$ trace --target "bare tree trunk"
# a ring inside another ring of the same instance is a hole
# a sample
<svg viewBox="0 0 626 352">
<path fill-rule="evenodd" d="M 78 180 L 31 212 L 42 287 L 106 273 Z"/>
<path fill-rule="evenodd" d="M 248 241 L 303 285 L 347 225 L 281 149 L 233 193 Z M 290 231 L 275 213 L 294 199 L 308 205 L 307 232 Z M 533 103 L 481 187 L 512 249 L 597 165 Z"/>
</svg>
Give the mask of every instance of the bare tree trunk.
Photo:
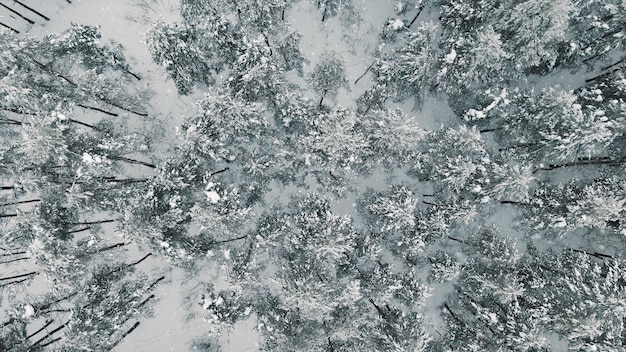
<svg viewBox="0 0 626 352">
<path fill-rule="evenodd" d="M 423 11 L 424 7 L 424 5 L 421 5 L 417 13 L 410 23 L 407 27 L 408 28 L 410 28 L 418 18 L 422 11 Z"/>
<path fill-rule="evenodd" d="M 8 264 L 14 262 L 25 260 L 32 259 L 29 257 L 23 257 L 21 258 L 20 258 L 9 260 L 8 261 L 0 262 L 0 264 Z"/>
<path fill-rule="evenodd" d="M 74 226 L 83 225 L 90 225 L 107 223 L 111 223 L 120 220 L 118 219 L 107 219 L 105 220 L 100 220 L 88 222 L 79 222 L 69 223 L 68 225 Z"/>
<path fill-rule="evenodd" d="M 244 239 L 249 236 L 247 234 L 242 236 L 230 239 L 217 241 L 215 242 L 210 243 L 210 245 L 215 245 L 220 244 L 233 242 L 239 240 Z"/>
<path fill-rule="evenodd" d="M 623 57 L 623 58 L 612 64 L 601 68 L 602 70 L 606 70 L 613 67 L 618 65 L 625 61 L 626 61 L 626 57 Z"/>
<path fill-rule="evenodd" d="M 46 16 L 42 14 L 34 9 L 25 4 L 20 1 L 16 0 L 14 0 L 12 1 L 18 4 L 36 14 L 41 17 L 47 21 L 48 21 L 51 19 Z"/>
<path fill-rule="evenodd" d="M 54 322 L 54 319 L 51 319 L 47 321 L 44 326 L 43 326 L 39 329 L 27 336 L 26 339 L 29 339 L 36 335 L 40 332 L 42 331 Z"/>
<path fill-rule="evenodd" d="M 114 117 L 120 116 L 116 113 L 110 112 L 106 110 L 99 108 L 85 105 L 81 104 L 76 104 L 77 106 L 88 109 L 104 113 L 110 116 L 116 116 Z"/>
<path fill-rule="evenodd" d="M 134 331 L 140 324 L 140 322 L 138 321 L 128 330 L 116 341 L 111 345 L 110 346 L 110 350 L 113 350 L 120 342 Z"/>
<path fill-rule="evenodd" d="M 373 61 L 367 68 L 364 73 L 355 80 L 354 84 L 356 85 L 360 79 L 361 79 L 368 73 L 371 68 L 375 65 L 376 61 Z"/>
<path fill-rule="evenodd" d="M 321 96 L 319 103 L 319 108 L 322 108 L 322 104 L 326 94 L 327 94 L 327 90 L 324 90 Z"/>
<path fill-rule="evenodd" d="M 576 166 L 593 165 L 598 165 L 617 166 L 622 165 L 626 163 L 626 157 L 616 159 L 607 159 L 603 158 L 597 159 L 585 159 L 573 162 L 560 164 L 552 164 L 547 167 L 539 168 L 533 171 L 533 173 L 540 171 L 549 171 L 561 168 L 568 167 Z"/>
<path fill-rule="evenodd" d="M 375 308 L 381 317 L 384 319 L 386 318 L 386 315 L 382 309 L 377 305 L 375 303 L 372 298 L 369 299 L 370 302 Z"/>
<path fill-rule="evenodd" d="M 1 253 L 0 257 L 16 255 L 24 254 L 28 254 L 27 253 L 26 251 L 21 251 L 17 252 L 14 252 L 2 254 Z"/>
<path fill-rule="evenodd" d="M 151 168 L 155 169 L 156 165 L 142 161 L 141 161 L 134 159 L 121 156 L 108 156 L 110 159 L 115 160 L 126 162 L 130 164 L 142 165 Z"/>
<path fill-rule="evenodd" d="M 457 317 L 451 310 L 447 304 L 448 303 L 444 303 L 443 306 L 454 319 L 458 322 L 464 326 L 464 325 L 467 325 Z"/>
<path fill-rule="evenodd" d="M 28 273 L 22 274 L 6 277 L 0 278 L 0 281 L 4 281 L 13 279 L 26 277 L 33 276 L 38 274 L 38 272 L 30 272 Z"/>
<path fill-rule="evenodd" d="M 27 351 L 32 351 L 36 350 L 36 347 L 41 347 L 40 344 L 55 333 L 59 331 L 69 324 L 70 320 L 67 321 L 56 328 L 52 330 L 47 334 L 38 340 L 33 343 L 28 349 Z"/>
<path fill-rule="evenodd" d="M 229 170 L 229 167 L 227 167 L 221 170 L 219 170 L 210 174 L 209 177 L 225 172 Z"/>
<path fill-rule="evenodd" d="M 18 34 L 20 33 L 21 32 L 12 27 L 1 22 L 0 21 L 0 25 L 12 31 L 17 34 Z"/>
<path fill-rule="evenodd" d="M 0 5 L 9 11 L 15 14 L 26 21 L 30 24 L 35 24 L 35 22 L 24 16 L 18 12 L 11 8 L 7 6 L 2 3 L 0 3 Z"/>
<path fill-rule="evenodd" d="M 12 202 L 0 204 L 0 207 L 12 205 L 25 204 L 30 203 L 39 202 L 42 200 L 38 199 L 32 199 L 34 200 L 30 200 L 22 201 Z"/>
</svg>

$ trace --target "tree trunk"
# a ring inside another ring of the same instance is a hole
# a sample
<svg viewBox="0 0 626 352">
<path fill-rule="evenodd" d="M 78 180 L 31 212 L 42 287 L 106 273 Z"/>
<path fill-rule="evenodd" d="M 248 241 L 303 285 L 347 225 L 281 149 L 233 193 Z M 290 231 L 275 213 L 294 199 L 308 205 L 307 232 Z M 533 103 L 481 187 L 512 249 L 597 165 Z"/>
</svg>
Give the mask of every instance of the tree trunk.
<svg viewBox="0 0 626 352">
<path fill-rule="evenodd" d="M 503 204 L 511 204 L 516 205 L 521 204 L 521 203 L 517 201 L 507 200 L 502 200 L 498 203 Z"/>
<path fill-rule="evenodd" d="M 38 272 L 31 272 L 29 273 L 22 274 L 6 277 L 0 278 L 0 281 L 10 280 L 13 279 L 25 277 L 33 276 L 38 274 Z"/>
<path fill-rule="evenodd" d="M 410 28 L 414 23 L 417 19 L 423 10 L 424 9 L 424 5 L 421 5 L 417 13 L 410 23 L 407 27 L 408 28 Z"/>
<path fill-rule="evenodd" d="M 20 252 L 16 252 L 1 254 L 0 257 L 16 255 L 24 254 L 28 254 L 27 253 L 26 251 L 18 251 Z"/>
<path fill-rule="evenodd" d="M 580 253 L 595 257 L 602 260 L 609 258 L 613 259 L 614 257 L 610 255 L 600 253 L 596 252 L 590 252 L 582 250 L 572 249 L 572 251 L 579 253 Z"/>
<path fill-rule="evenodd" d="M 23 278 L 25 279 L 22 279 L 10 282 L 0 285 L 0 288 L 7 287 L 7 286 L 19 284 L 24 282 L 28 280 L 28 278 Z"/>
<path fill-rule="evenodd" d="M 39 199 L 34 199 L 32 200 L 21 201 L 6 203 L 0 204 L 0 207 L 12 205 L 24 204 L 38 202 L 42 201 Z"/>
<path fill-rule="evenodd" d="M 227 167 L 223 169 L 212 173 L 208 176 L 211 177 L 218 174 L 225 172 L 229 170 L 229 167 Z"/>
<path fill-rule="evenodd" d="M 0 5 L 9 11 L 15 14 L 26 21 L 30 24 L 35 24 L 35 22 L 24 16 L 18 12 L 11 8 L 7 6 L 2 3 L 0 3 Z"/>
<path fill-rule="evenodd" d="M 269 53 L 271 57 L 273 55 L 273 51 L 271 47 L 269 39 L 266 34 L 266 33 L 263 32 L 262 35 L 264 38 L 264 40 L 269 49 Z"/>
<path fill-rule="evenodd" d="M 24 258 L 19 258 L 6 261 L 2 262 L 0 262 L 0 264 L 8 264 L 13 262 L 17 262 L 18 261 L 32 259 L 29 257 L 22 257 Z"/>
<path fill-rule="evenodd" d="M 102 248 L 100 248 L 94 253 L 99 253 L 103 252 L 117 248 L 127 245 L 127 243 L 121 242 L 120 243 L 116 243 L 112 245 L 107 246 Z"/>
<path fill-rule="evenodd" d="M 591 159 L 585 159 L 573 162 L 561 164 L 552 164 L 547 167 L 539 168 L 533 171 L 533 173 L 540 171 L 550 171 L 556 169 L 567 167 L 577 166 L 592 165 L 598 165 L 617 166 L 622 165 L 626 163 L 626 157 L 616 159 L 607 159 L 603 158 Z"/>
<path fill-rule="evenodd" d="M 129 264 L 126 265 L 128 266 L 134 266 L 139 264 L 152 255 L 152 253 L 149 253 L 137 261 Z"/>
<path fill-rule="evenodd" d="M 110 347 L 110 350 L 114 350 L 114 349 L 120 342 L 134 331 L 140 324 L 140 322 L 138 321 L 129 329 L 117 340 L 112 344 L 108 347 Z"/>
<path fill-rule="evenodd" d="M 464 241 L 451 236 L 447 236 L 447 238 L 460 243 L 465 244 L 467 243 Z"/>
<path fill-rule="evenodd" d="M 42 331 L 54 322 L 54 319 L 51 319 L 47 321 L 44 326 L 32 333 L 26 337 L 27 340 L 31 338 L 36 335 Z"/>
<path fill-rule="evenodd" d="M 327 94 L 327 90 L 324 90 L 321 96 L 319 103 L 319 107 L 320 109 L 322 108 L 322 104 L 326 94 Z"/>
<path fill-rule="evenodd" d="M 478 131 L 481 133 L 493 132 L 497 131 L 501 129 L 501 127 L 495 127 L 493 128 L 488 128 L 480 130 Z"/>
<path fill-rule="evenodd" d="M 619 67 L 610 71 L 599 75 L 585 80 L 585 82 L 586 84 L 591 83 L 602 78 L 609 76 L 614 73 L 623 69 L 623 67 Z"/>
<path fill-rule="evenodd" d="M 74 226 L 83 225 L 91 225 L 107 223 L 111 223 L 120 220 L 118 219 L 108 219 L 106 220 L 102 220 L 87 222 L 81 222 L 69 223 L 68 225 Z"/>
<path fill-rule="evenodd" d="M 623 58 L 612 64 L 601 68 L 601 70 L 606 70 L 612 67 L 616 66 L 625 61 L 626 61 L 626 57 L 623 57 Z"/>
<path fill-rule="evenodd" d="M 38 340 L 33 343 L 28 349 L 27 351 L 32 351 L 36 350 L 36 347 L 41 347 L 40 344 L 55 333 L 59 331 L 65 327 L 67 325 L 68 325 L 71 320 L 68 320 L 68 321 L 62 324 L 56 328 L 52 330 L 47 334 Z"/>
<path fill-rule="evenodd" d="M 217 241 L 210 243 L 210 245 L 214 245 L 226 243 L 233 242 L 239 240 L 244 239 L 249 236 L 247 234 L 242 236 L 230 239 Z"/>
<path fill-rule="evenodd" d="M 148 286 L 146 289 L 147 292 L 151 290 L 161 281 L 165 279 L 165 276 L 161 276 Z"/>
<path fill-rule="evenodd" d="M 467 325 L 457 317 L 451 310 L 447 304 L 448 303 L 444 303 L 443 306 L 453 318 L 463 326 Z"/>
<path fill-rule="evenodd" d="M 78 89 L 83 90 L 83 92 L 88 94 L 90 93 L 84 91 L 79 85 L 69 78 L 51 69 L 47 66 L 35 59 L 31 57 L 30 59 L 43 71 L 54 77 L 58 77 L 62 79 L 72 86 Z M 144 117 L 149 115 L 146 113 L 135 111 L 129 108 L 126 108 L 116 103 L 111 101 L 107 98 L 101 95 L 97 94 L 90 94 L 94 98 L 110 105 L 118 108 L 122 110 Z"/>
<path fill-rule="evenodd" d="M 375 308 L 379 314 L 383 319 L 386 319 L 386 315 L 382 309 L 377 305 L 375 303 L 372 298 L 369 299 L 370 302 Z"/>
<path fill-rule="evenodd" d="M 152 294 L 149 296 L 137 305 L 137 308 L 141 308 L 142 307 L 150 301 L 150 300 L 155 298 L 155 296 L 156 295 Z"/>
<path fill-rule="evenodd" d="M 42 14 L 36 10 L 23 3 L 22 2 L 17 0 L 14 0 L 12 1 L 27 9 L 39 16 L 48 21 L 51 19 Z"/>
<path fill-rule="evenodd" d="M 0 25 L 12 31 L 17 34 L 18 34 L 21 32 L 16 29 L 12 27 L 1 22 L 0 21 Z"/>
<path fill-rule="evenodd" d="M 78 106 L 83 108 L 92 110 L 104 113 L 110 116 L 114 116 L 115 117 L 120 116 L 116 113 L 110 112 L 106 110 L 99 108 L 85 105 L 81 104 L 75 104 Z M 90 125 L 89 127 L 91 127 Z"/>
<path fill-rule="evenodd" d="M 364 77 L 374 65 L 375 65 L 376 61 L 373 61 L 367 68 L 364 73 L 355 80 L 354 84 L 356 85 L 360 79 Z"/>
<path fill-rule="evenodd" d="M 110 159 L 120 161 L 126 162 L 130 164 L 140 165 L 155 169 L 156 165 L 147 162 L 141 161 L 134 159 L 121 156 L 109 156 Z"/>
<path fill-rule="evenodd" d="M 68 231 L 67 234 L 72 234 L 81 232 L 86 231 L 91 229 L 91 227 L 89 226 L 87 226 L 76 230 Z"/>
</svg>

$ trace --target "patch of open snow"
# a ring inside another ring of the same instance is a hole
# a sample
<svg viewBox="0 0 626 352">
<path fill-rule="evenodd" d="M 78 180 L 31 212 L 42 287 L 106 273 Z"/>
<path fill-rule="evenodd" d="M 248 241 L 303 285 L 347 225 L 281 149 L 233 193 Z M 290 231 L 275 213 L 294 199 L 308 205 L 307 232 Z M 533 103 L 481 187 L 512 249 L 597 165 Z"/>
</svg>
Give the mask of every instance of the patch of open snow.
<svg viewBox="0 0 626 352">
<path fill-rule="evenodd" d="M 221 198 L 217 192 L 213 191 L 206 191 L 203 193 L 205 193 L 207 197 L 207 201 L 208 201 L 213 204 L 214 204 L 218 203 Z"/>
<path fill-rule="evenodd" d="M 23 313 L 22 318 L 28 318 L 34 316 L 35 312 L 34 308 L 32 305 L 28 304 L 24 306 L 24 315 Z"/>
<path fill-rule="evenodd" d="M 400 19 L 398 18 L 390 22 L 390 26 L 395 30 L 399 30 L 405 27 L 404 22 Z"/>
<path fill-rule="evenodd" d="M 445 62 L 451 64 L 455 59 L 457 55 L 457 54 L 454 48 L 452 48 L 450 53 L 445 56 Z"/>
</svg>

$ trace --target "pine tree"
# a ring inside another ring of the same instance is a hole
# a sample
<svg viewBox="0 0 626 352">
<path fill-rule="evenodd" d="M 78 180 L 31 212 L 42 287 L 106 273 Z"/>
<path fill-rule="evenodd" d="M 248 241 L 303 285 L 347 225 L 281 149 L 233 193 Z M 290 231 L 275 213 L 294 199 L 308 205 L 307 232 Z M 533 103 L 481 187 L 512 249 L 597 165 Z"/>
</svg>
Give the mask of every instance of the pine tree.
<svg viewBox="0 0 626 352">
<path fill-rule="evenodd" d="M 347 81 L 345 75 L 345 64 L 342 58 L 336 53 L 332 51 L 329 51 L 324 53 L 316 64 L 313 71 L 308 78 L 310 84 L 315 93 L 320 96 L 319 107 L 321 107 L 324 100 L 327 96 L 334 99 L 338 93 L 339 88 L 348 88 Z"/>
<path fill-rule="evenodd" d="M 377 83 L 385 86 L 392 91 L 392 96 L 398 100 L 402 100 L 410 97 L 415 98 L 416 105 L 420 106 L 423 100 L 424 93 L 432 84 L 433 71 L 437 62 L 436 58 L 435 37 L 437 29 L 436 25 L 430 23 L 426 23 L 409 33 L 400 41 L 399 45 L 392 54 L 381 58 L 374 69 Z"/>
</svg>

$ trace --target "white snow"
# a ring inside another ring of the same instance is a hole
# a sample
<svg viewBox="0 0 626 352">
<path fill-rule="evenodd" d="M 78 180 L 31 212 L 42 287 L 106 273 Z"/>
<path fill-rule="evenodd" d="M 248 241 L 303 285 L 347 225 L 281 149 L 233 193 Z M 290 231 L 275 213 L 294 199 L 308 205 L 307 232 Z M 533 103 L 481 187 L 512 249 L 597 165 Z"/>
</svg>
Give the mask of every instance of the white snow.
<svg viewBox="0 0 626 352">
<path fill-rule="evenodd" d="M 24 306 L 24 315 L 23 313 L 22 318 L 28 318 L 34 316 L 35 312 L 34 308 L 32 305 L 28 304 Z"/>
<path fill-rule="evenodd" d="M 405 4 L 401 2 L 398 2 L 394 7 L 394 12 L 395 10 L 396 14 L 400 14 L 405 11 Z"/>
<path fill-rule="evenodd" d="M 395 30 L 399 30 L 405 27 L 404 22 L 400 19 L 398 18 L 390 22 L 389 25 Z"/>
<path fill-rule="evenodd" d="M 305 159 L 305 165 L 307 166 L 311 166 L 311 161 L 310 159 L 312 155 L 308 153 L 304 153 L 306 154 L 303 154 L 303 156 Z"/>
<path fill-rule="evenodd" d="M 204 298 L 203 306 L 202 306 L 204 310 L 207 310 L 213 302 L 211 298 L 207 297 Z"/>
<path fill-rule="evenodd" d="M 452 48 L 450 53 L 445 56 L 445 62 L 450 64 L 453 63 L 457 55 L 457 54 L 454 48 Z"/>
<path fill-rule="evenodd" d="M 207 197 L 207 201 L 208 201 L 213 204 L 214 204 L 218 203 L 221 198 L 217 192 L 213 191 L 206 191 L 203 193 L 205 193 Z"/>
</svg>

